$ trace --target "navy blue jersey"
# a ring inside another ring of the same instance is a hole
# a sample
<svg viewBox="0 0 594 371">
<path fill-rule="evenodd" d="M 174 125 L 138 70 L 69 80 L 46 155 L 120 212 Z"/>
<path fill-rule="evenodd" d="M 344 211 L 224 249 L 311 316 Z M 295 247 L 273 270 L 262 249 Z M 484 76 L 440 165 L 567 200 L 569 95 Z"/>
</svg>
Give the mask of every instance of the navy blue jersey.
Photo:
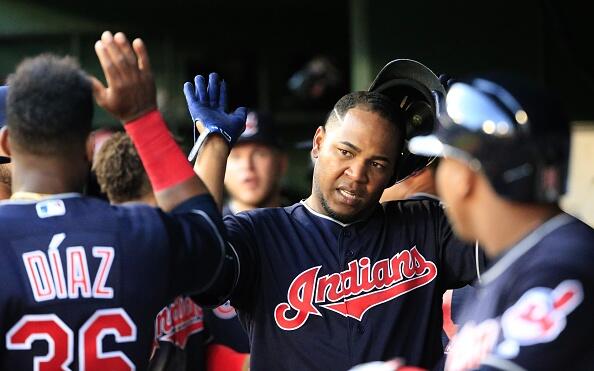
<svg viewBox="0 0 594 371">
<path fill-rule="evenodd" d="M 206 309 L 204 315 L 205 324 L 209 333 L 212 337 L 212 343 L 226 346 L 237 352 L 244 353 L 249 353 L 249 342 L 247 334 L 240 322 L 235 309 L 231 305 L 229 301 L 213 309 Z M 228 203 L 223 206 L 223 216 L 234 215 Z"/>
<path fill-rule="evenodd" d="M 209 285 L 223 264 L 224 254 L 222 223 L 211 196 L 195 197 L 178 206 L 171 214 L 146 206 L 112 206 L 99 200 L 71 194 L 55 196 L 38 201 L 11 201 L 0 203 L 0 281 L 2 285 L 0 292 L 0 368 L 6 370 L 55 370 L 59 369 L 114 370 L 146 369 L 154 341 L 155 316 L 180 293 L 194 293 Z M 205 259 L 213 263 L 199 270 L 194 267 Z"/>
<path fill-rule="evenodd" d="M 237 309 L 250 338 L 252 370 L 293 370 L 316 369 L 346 370 L 355 365 L 369 361 L 403 357 L 408 364 L 430 367 L 443 356 L 440 334 L 442 325 L 442 295 L 446 289 L 462 287 L 475 279 L 477 270 L 475 249 L 456 240 L 441 208 L 436 201 L 396 201 L 377 206 L 370 218 L 347 225 L 313 211 L 302 202 L 286 208 L 259 209 L 224 217 L 229 240 L 237 255 L 239 277 L 227 276 L 223 281 L 234 281 L 230 303 Z"/>
<path fill-rule="evenodd" d="M 594 343 L 591 338 L 594 331 L 594 271 L 591 266 L 594 261 L 594 230 L 576 219 L 565 214 L 561 214 L 546 222 L 497 259 L 483 275 L 481 284 L 465 307 L 463 317 L 464 325 L 452 342 L 446 365 L 449 370 L 483 369 L 488 370 L 594 370 Z"/>
</svg>

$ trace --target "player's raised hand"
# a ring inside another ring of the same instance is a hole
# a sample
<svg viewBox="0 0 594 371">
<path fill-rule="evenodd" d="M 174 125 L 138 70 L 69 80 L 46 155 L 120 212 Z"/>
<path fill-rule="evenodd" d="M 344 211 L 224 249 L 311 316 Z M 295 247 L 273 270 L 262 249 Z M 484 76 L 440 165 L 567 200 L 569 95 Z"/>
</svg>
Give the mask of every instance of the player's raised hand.
<svg viewBox="0 0 594 371">
<path fill-rule="evenodd" d="M 124 33 L 118 32 L 113 36 L 110 31 L 105 31 L 95 45 L 95 50 L 106 78 L 107 88 L 97 78 L 92 77 L 94 95 L 98 105 L 105 109 L 117 118 L 124 122 L 131 121 L 156 108 L 156 90 L 148 55 L 142 39 L 135 39 L 131 46 Z"/>
<path fill-rule="evenodd" d="M 183 89 L 190 114 L 199 131 L 203 132 L 220 134 L 231 147 L 235 143 L 245 128 L 247 109 L 243 107 L 239 107 L 232 113 L 226 113 L 227 100 L 226 81 L 220 81 L 218 74 L 212 72 L 209 76 L 208 87 L 203 75 L 197 75 L 194 80 L 195 85 L 190 82 L 186 82 Z"/>
</svg>

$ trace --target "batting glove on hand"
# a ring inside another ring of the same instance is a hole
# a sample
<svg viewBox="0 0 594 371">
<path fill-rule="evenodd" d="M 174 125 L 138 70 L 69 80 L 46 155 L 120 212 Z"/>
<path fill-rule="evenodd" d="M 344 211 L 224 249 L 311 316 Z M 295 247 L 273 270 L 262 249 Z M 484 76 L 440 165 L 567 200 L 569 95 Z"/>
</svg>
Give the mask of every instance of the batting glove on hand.
<svg viewBox="0 0 594 371">
<path fill-rule="evenodd" d="M 218 74 L 212 72 L 209 76 L 208 88 L 203 75 L 197 75 L 194 80 L 195 86 L 190 82 L 186 82 L 183 88 L 189 111 L 194 123 L 198 123 L 197 127 L 202 126 L 199 130 L 207 132 L 201 132 L 201 136 L 209 135 L 215 133 L 220 135 L 226 140 L 231 148 L 245 129 L 247 110 L 245 107 L 239 107 L 232 113 L 226 114 L 227 98 L 226 84 L 225 81 L 220 82 Z"/>
</svg>

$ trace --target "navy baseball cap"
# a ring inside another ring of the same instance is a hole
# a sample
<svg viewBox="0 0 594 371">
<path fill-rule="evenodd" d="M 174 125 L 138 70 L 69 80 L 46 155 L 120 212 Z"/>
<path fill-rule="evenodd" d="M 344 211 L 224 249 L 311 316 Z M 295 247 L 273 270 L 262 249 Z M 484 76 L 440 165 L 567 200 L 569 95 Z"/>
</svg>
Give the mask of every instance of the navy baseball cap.
<svg viewBox="0 0 594 371">
<path fill-rule="evenodd" d="M 0 86 L 0 128 L 4 127 L 6 123 L 6 105 L 8 90 L 8 86 Z"/>
<path fill-rule="evenodd" d="M 280 142 L 276 133 L 275 127 L 276 125 L 270 116 L 265 114 L 259 113 L 255 111 L 250 111 L 247 116 L 246 121 L 246 126 L 245 130 L 238 139 L 237 144 L 246 143 L 258 143 L 273 147 L 280 148 L 281 146 Z"/>
</svg>

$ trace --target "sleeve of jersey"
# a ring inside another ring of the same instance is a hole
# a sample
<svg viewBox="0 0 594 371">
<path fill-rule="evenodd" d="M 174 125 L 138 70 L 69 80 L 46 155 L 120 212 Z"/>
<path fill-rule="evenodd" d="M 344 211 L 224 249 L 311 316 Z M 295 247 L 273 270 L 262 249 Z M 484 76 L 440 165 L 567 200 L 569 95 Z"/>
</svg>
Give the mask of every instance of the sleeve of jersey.
<svg viewBox="0 0 594 371">
<path fill-rule="evenodd" d="M 257 227 L 248 213 L 241 213 L 234 215 L 226 216 L 224 221 L 228 236 L 229 245 L 240 263 L 238 269 L 238 274 L 232 296 L 230 298 L 234 308 L 246 310 L 251 307 L 259 293 L 258 289 L 260 282 L 260 256 L 259 247 L 256 236 Z"/>
<path fill-rule="evenodd" d="M 481 362 L 481 370 L 533 370 L 594 369 L 594 344 L 591 340 L 594 329 L 594 322 L 591 317 L 594 312 L 594 287 L 591 273 L 577 274 L 568 270 L 563 271 L 556 267 L 540 266 L 538 272 L 511 286 L 514 293 L 510 293 L 511 302 L 505 303 L 507 307 L 499 319 L 498 337 L 488 356 Z"/>
<path fill-rule="evenodd" d="M 436 205 L 435 210 L 439 234 L 438 239 L 441 250 L 440 252 L 442 272 L 441 278 L 446 289 L 452 289 L 459 288 L 472 283 L 480 276 L 480 272 L 483 271 L 486 262 L 484 252 L 474 243 L 467 243 L 460 240 L 455 234 L 441 207 Z"/>
<path fill-rule="evenodd" d="M 170 295 L 174 296 L 183 293 L 191 295 L 202 295 L 206 304 L 217 305 L 230 295 L 235 279 L 238 262 L 235 256 L 229 253 L 226 241 L 226 234 L 222 219 L 213 199 L 210 195 L 201 195 L 192 198 L 181 204 L 169 213 L 161 213 L 168 234 L 170 254 L 171 258 L 169 263 L 170 281 Z"/>
</svg>

